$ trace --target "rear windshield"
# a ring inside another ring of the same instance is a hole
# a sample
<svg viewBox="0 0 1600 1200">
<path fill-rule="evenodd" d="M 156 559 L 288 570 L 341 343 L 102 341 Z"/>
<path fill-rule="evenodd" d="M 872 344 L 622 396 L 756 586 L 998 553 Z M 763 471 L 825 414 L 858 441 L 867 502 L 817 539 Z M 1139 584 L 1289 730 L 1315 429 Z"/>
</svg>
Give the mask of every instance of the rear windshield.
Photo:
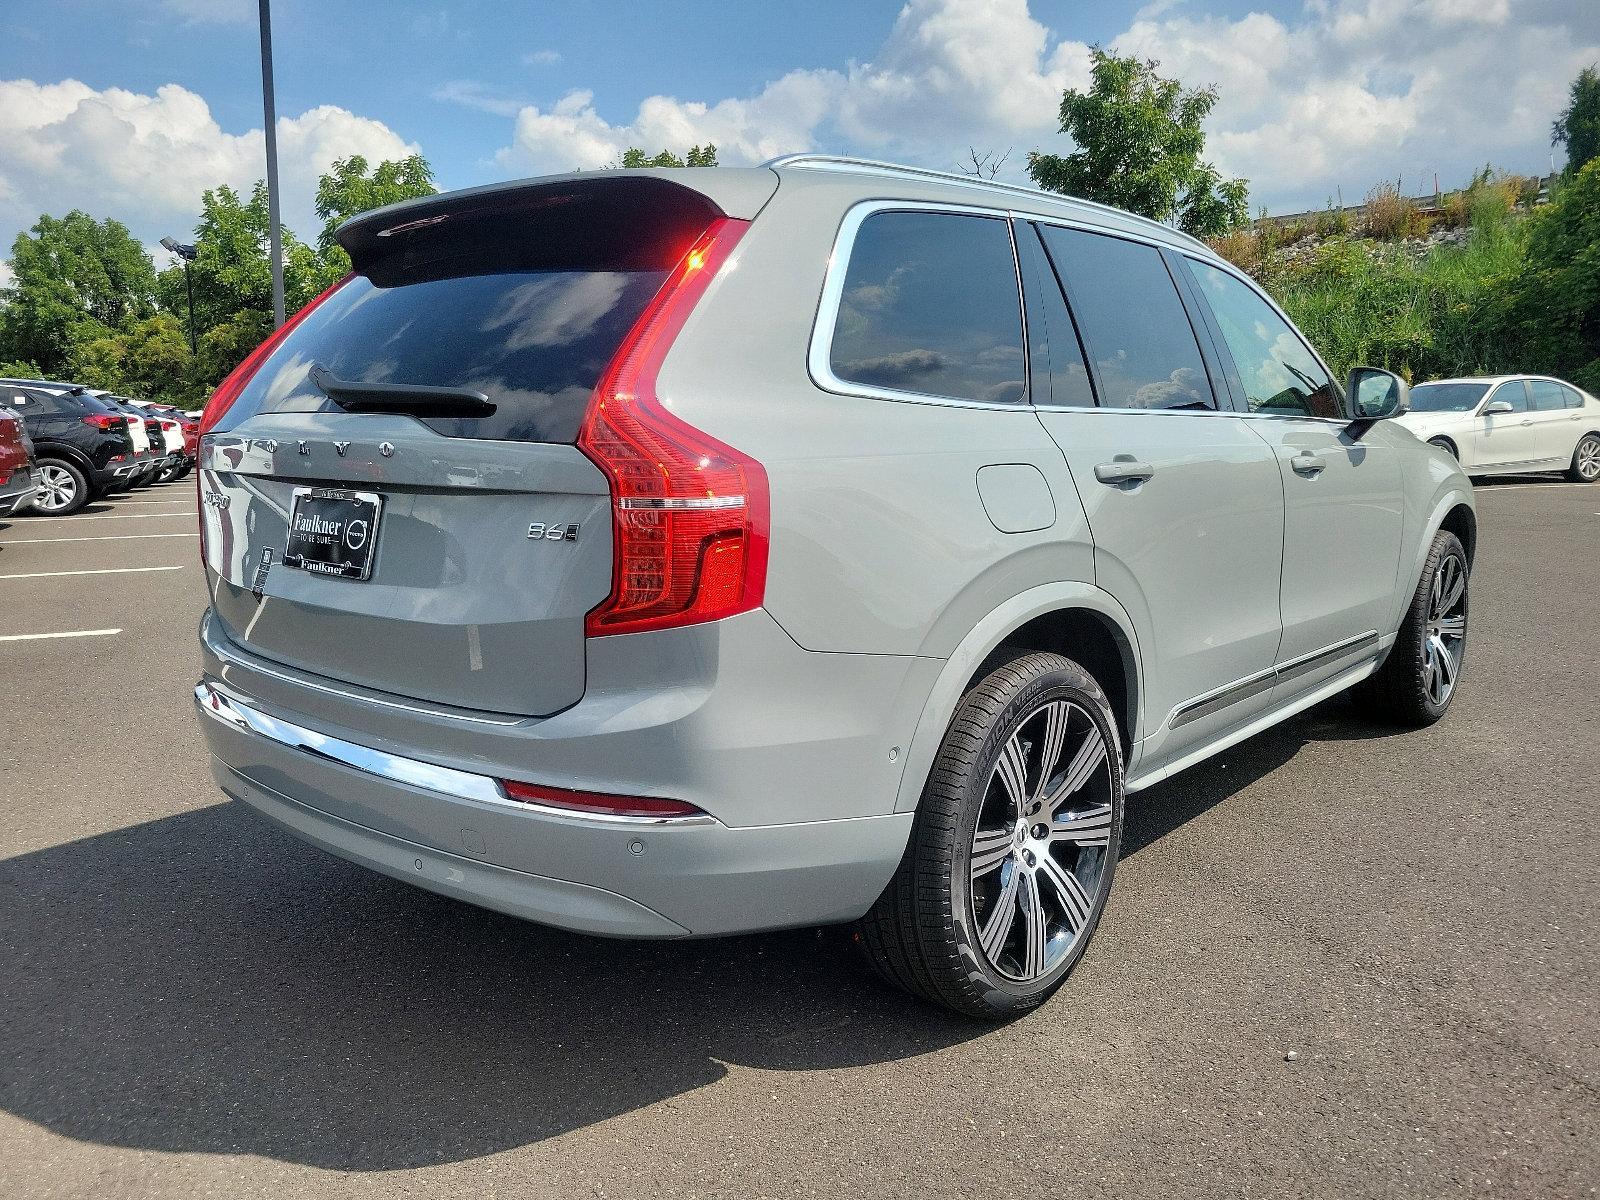
<svg viewBox="0 0 1600 1200">
<path fill-rule="evenodd" d="M 1488 389 L 1488 385 L 1481 383 L 1430 383 L 1415 386 L 1410 390 L 1408 409 L 1417 412 L 1468 412 L 1475 408 Z"/>
<path fill-rule="evenodd" d="M 483 417 L 423 418 L 425 424 L 445 436 L 538 442 L 574 442 L 594 388 L 617 348 L 675 265 L 717 213 L 702 196 L 676 185 L 634 179 L 532 190 L 519 209 L 467 212 L 401 234 L 394 249 L 372 237 L 356 244 L 357 268 L 352 277 L 293 330 L 248 385 L 217 428 L 232 428 L 255 413 L 333 411 L 338 407 L 308 379 L 313 364 L 344 381 L 459 387 L 484 393 L 497 409 Z"/>
</svg>

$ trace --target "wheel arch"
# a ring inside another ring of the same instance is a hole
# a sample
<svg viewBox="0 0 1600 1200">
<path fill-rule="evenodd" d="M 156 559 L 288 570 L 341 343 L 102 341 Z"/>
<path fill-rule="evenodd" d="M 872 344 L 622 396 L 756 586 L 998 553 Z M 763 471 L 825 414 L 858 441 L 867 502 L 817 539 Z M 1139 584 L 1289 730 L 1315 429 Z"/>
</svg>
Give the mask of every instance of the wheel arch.
<svg viewBox="0 0 1600 1200">
<path fill-rule="evenodd" d="M 1058 583 L 1031 588 L 1001 605 L 969 632 L 949 658 L 929 693 L 911 740 L 895 806 L 896 813 L 916 809 L 932 765 L 957 706 L 970 687 L 1001 662 L 1022 653 L 1044 650 L 1068 656 L 1096 678 L 1110 701 L 1126 759 L 1140 737 L 1143 678 L 1137 635 L 1127 614 L 1110 594 L 1083 583 Z"/>
<path fill-rule="evenodd" d="M 1456 438 L 1446 434 L 1438 434 L 1427 439 L 1429 444 L 1444 443 L 1458 463 L 1461 459 L 1460 445 Z"/>
<path fill-rule="evenodd" d="M 36 461 L 52 458 L 68 461 L 87 476 L 92 476 L 96 469 L 86 454 L 70 444 L 42 439 L 35 439 L 34 457 Z"/>
</svg>

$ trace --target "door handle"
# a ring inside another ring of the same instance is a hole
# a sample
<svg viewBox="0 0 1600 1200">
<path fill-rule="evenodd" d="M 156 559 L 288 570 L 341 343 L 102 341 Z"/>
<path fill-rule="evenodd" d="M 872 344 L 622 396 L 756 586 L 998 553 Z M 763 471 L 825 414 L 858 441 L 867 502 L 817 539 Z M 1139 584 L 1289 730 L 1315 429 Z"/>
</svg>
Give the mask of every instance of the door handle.
<svg viewBox="0 0 1600 1200">
<path fill-rule="evenodd" d="M 1320 473 L 1325 467 L 1325 462 L 1322 454 L 1309 451 L 1302 451 L 1291 458 L 1290 464 L 1295 471 L 1303 475 L 1311 476 Z"/>
<path fill-rule="evenodd" d="M 1523 427 L 1530 427 L 1533 423 L 1530 418 L 1522 420 L 1519 424 Z"/>
<path fill-rule="evenodd" d="M 1120 458 L 1108 463 L 1097 464 L 1094 469 L 1095 476 L 1100 482 L 1113 485 L 1122 483 L 1141 482 L 1150 479 L 1156 471 L 1154 465 L 1126 458 Z"/>
</svg>

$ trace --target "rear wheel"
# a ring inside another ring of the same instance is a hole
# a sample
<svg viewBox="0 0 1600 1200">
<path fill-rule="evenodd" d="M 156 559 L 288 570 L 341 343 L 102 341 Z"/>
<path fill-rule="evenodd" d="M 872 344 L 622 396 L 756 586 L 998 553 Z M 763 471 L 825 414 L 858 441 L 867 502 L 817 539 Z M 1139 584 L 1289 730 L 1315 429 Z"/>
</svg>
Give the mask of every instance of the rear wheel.
<svg viewBox="0 0 1600 1200">
<path fill-rule="evenodd" d="M 77 511 L 89 501 L 91 493 L 87 478 L 76 466 L 66 460 L 44 459 L 37 464 L 42 479 L 40 489 L 33 502 L 33 508 L 42 513 L 54 516 L 68 515 Z"/>
<path fill-rule="evenodd" d="M 159 472 L 156 477 L 156 482 L 162 484 L 168 483 L 176 479 L 180 472 L 180 468 L 176 465 L 168 465 Z"/>
<path fill-rule="evenodd" d="M 1121 836 L 1123 763 L 1110 708 L 1102 689 L 1082 667 L 1058 655 L 1033 652 L 1000 667 L 975 686 L 961 702 L 930 774 L 901 867 L 860 928 L 861 942 L 876 971 L 896 986 L 967 1015 L 1000 1020 L 1038 1006 L 1058 988 L 1081 957 L 1098 923 L 1112 884 Z"/>
<path fill-rule="evenodd" d="M 1435 537 L 1416 590 L 1391 653 L 1379 671 L 1359 686 L 1356 693 L 1362 704 L 1399 723 L 1422 727 L 1441 719 L 1456 693 L 1464 657 L 1469 601 L 1469 567 L 1463 546 L 1454 534 L 1442 529 Z"/>
<path fill-rule="evenodd" d="M 1578 482 L 1594 482 L 1600 478 L 1600 436 L 1592 433 L 1582 437 L 1575 449 L 1573 459 L 1567 473 L 1569 479 Z"/>
</svg>

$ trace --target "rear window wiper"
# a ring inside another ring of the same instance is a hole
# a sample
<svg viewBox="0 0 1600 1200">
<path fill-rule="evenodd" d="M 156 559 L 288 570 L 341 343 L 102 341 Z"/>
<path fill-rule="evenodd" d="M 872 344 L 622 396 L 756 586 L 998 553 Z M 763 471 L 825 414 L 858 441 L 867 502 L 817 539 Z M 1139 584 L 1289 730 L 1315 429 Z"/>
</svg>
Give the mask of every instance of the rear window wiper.
<svg viewBox="0 0 1600 1200">
<path fill-rule="evenodd" d="M 497 407 L 484 393 L 466 388 L 415 384 L 358 382 L 341 379 L 314 363 L 308 372 L 311 381 L 346 411 L 354 413 L 396 413 L 425 417 L 484 417 L 494 413 Z"/>
</svg>

